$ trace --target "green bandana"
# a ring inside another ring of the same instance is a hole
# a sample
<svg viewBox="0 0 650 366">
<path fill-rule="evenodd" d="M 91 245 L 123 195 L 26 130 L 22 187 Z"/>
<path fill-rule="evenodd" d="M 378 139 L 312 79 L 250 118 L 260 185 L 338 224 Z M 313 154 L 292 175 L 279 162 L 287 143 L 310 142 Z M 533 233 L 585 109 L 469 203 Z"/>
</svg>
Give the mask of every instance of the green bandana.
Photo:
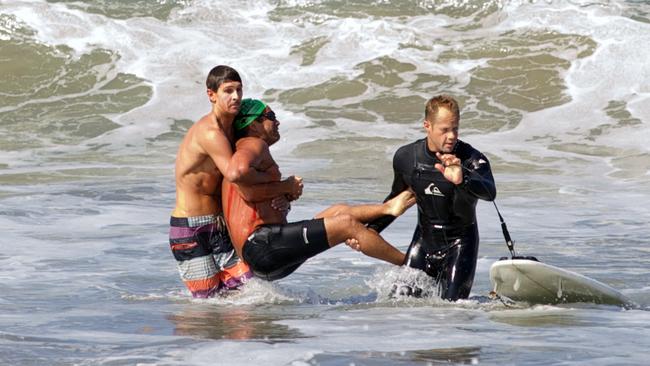
<svg viewBox="0 0 650 366">
<path fill-rule="evenodd" d="M 239 112 L 236 116 L 234 120 L 234 126 L 236 130 L 242 130 L 250 124 L 262 114 L 266 107 L 266 104 L 259 100 L 247 98 L 242 101 Z"/>
</svg>

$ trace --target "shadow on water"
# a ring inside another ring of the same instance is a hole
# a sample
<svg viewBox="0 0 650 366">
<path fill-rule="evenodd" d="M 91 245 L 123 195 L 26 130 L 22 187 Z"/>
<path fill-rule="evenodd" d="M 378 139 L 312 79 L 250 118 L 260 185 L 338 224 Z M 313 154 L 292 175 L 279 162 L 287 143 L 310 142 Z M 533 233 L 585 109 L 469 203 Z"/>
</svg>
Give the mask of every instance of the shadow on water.
<svg viewBox="0 0 650 366">
<path fill-rule="evenodd" d="M 182 311 L 167 316 L 174 326 L 174 335 L 219 340 L 259 340 L 273 344 L 287 342 L 300 338 L 307 338 L 301 332 L 277 322 L 293 318 L 304 318 L 297 314 L 275 314 L 272 307 L 261 308 L 252 306 L 234 306 L 216 307 L 205 304 L 190 304 L 183 307 Z"/>
<path fill-rule="evenodd" d="M 394 365 L 398 366 L 407 365 L 465 365 L 488 364 L 533 364 L 537 365 L 558 364 L 572 364 L 576 357 L 583 361 L 600 357 L 600 351 L 596 349 L 586 349 L 568 344 L 560 346 L 540 346 L 534 345 L 525 347 L 527 352 L 519 352 L 515 346 L 509 345 L 505 346 L 473 347 L 460 347 L 391 352 L 363 351 L 319 354 L 305 362 L 309 365 L 327 366 L 342 365 L 354 365 L 359 366 L 370 365 L 375 366 Z M 636 364 L 633 355 L 630 364 Z M 628 357 L 622 354 L 621 357 Z"/>
<path fill-rule="evenodd" d="M 316 355 L 306 363 L 313 365 L 325 366 L 346 364 L 361 365 L 372 365 L 376 366 L 389 365 L 426 365 L 449 364 L 477 364 L 481 351 L 481 347 L 459 347 L 455 348 L 444 348 L 438 349 L 392 352 L 378 352 L 374 351 L 354 352 L 335 354 L 329 353 Z"/>
</svg>

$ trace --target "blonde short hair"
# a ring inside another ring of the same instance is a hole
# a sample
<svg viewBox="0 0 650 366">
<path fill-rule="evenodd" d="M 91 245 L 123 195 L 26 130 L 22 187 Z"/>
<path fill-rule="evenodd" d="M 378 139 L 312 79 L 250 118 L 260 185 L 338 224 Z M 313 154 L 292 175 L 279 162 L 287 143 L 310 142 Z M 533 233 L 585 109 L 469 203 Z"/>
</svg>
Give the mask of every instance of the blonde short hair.
<svg viewBox="0 0 650 366">
<path fill-rule="evenodd" d="M 458 102 L 454 98 L 446 94 L 442 94 L 437 96 L 432 97 L 427 103 L 425 107 L 425 119 L 431 122 L 434 122 L 440 108 L 445 108 L 452 112 L 454 116 L 458 119 L 460 119 Z"/>
</svg>

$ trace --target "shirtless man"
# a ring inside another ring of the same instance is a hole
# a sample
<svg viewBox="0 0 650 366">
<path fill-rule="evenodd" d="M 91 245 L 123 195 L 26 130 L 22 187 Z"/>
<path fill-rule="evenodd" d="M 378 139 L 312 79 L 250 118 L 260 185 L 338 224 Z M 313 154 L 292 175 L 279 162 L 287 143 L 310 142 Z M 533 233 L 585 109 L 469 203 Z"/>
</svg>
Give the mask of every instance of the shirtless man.
<svg viewBox="0 0 650 366">
<path fill-rule="evenodd" d="M 175 167 L 176 195 L 176 204 L 171 216 L 169 237 L 170 247 L 177 262 L 181 278 L 194 297 L 206 298 L 223 290 L 236 288 L 251 275 L 249 269 L 239 258 L 233 249 L 223 220 L 221 202 L 221 185 L 231 157 L 234 134 L 232 122 L 240 107 L 242 95 L 242 82 L 237 70 L 220 64 L 211 70 L 206 80 L 207 94 L 212 106 L 210 113 L 206 114 L 189 129 L 178 150 Z M 302 181 L 298 178 L 290 177 L 284 181 L 261 185 L 264 189 L 253 190 L 254 195 L 247 197 L 251 201 L 279 196 L 299 197 L 302 192 Z M 274 177 L 265 172 L 250 170 L 246 176 L 228 177 L 242 183 L 255 184 L 271 181 Z"/>
<path fill-rule="evenodd" d="M 286 213 L 273 209 L 269 200 L 253 203 L 244 197 L 257 188 L 246 183 L 242 177 L 235 183 L 224 181 L 222 186 L 225 218 L 235 249 L 257 276 L 270 281 L 282 278 L 290 274 L 308 259 L 348 239 L 353 239 L 360 251 L 367 255 L 397 265 L 404 263 L 405 254 L 388 243 L 375 232 L 366 228 L 363 223 L 387 215 L 397 217 L 416 202 L 411 192 L 406 191 L 383 204 L 358 206 L 336 205 L 328 208 L 312 219 L 287 224 Z M 228 172 L 234 176 L 246 176 L 249 171 L 264 172 L 279 180 L 281 174 L 269 151 L 269 146 L 278 141 L 280 137 L 278 129 L 279 123 L 271 109 L 259 100 L 245 99 L 234 123 L 238 139 Z"/>
</svg>

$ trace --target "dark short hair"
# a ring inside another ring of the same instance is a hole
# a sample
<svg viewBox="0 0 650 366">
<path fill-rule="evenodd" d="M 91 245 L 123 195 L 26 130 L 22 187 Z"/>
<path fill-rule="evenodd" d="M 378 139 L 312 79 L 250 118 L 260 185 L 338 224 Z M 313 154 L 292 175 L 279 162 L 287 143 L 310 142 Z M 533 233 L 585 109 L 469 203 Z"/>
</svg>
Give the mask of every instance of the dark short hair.
<svg viewBox="0 0 650 366">
<path fill-rule="evenodd" d="M 224 65 L 218 65 L 210 71 L 206 80 L 206 87 L 211 90 L 217 92 L 221 84 L 225 82 L 230 81 L 242 82 L 241 78 L 239 74 L 234 68 Z"/>
<path fill-rule="evenodd" d="M 432 97 L 427 103 L 425 107 L 425 119 L 431 122 L 433 122 L 438 113 L 439 109 L 444 107 L 448 109 L 457 119 L 460 118 L 458 102 L 454 98 L 446 94 L 442 94 L 437 96 Z"/>
</svg>

